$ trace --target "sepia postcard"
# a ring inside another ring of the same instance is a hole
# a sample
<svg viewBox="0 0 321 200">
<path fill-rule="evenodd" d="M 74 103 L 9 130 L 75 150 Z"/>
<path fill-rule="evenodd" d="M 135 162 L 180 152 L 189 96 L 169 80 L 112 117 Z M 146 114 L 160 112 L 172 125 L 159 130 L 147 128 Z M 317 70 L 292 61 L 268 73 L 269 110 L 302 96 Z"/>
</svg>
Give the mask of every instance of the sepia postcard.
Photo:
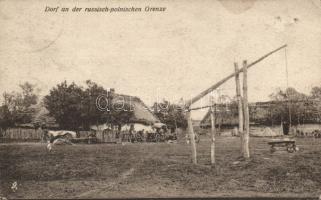
<svg viewBox="0 0 321 200">
<path fill-rule="evenodd" d="M 101 199 L 210 198 L 321 199 L 321 0 L 315 0 L 71 0 L 0 0 L 0 200 L 15 199 Z"/>
</svg>

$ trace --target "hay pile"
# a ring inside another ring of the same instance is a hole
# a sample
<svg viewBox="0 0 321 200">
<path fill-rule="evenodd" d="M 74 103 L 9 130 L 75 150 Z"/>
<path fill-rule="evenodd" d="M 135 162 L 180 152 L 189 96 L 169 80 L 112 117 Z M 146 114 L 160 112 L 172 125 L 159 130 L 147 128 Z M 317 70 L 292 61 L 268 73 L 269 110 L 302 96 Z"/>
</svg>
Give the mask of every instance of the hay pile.
<svg viewBox="0 0 321 200">
<path fill-rule="evenodd" d="M 252 131 L 251 132 L 251 136 L 262 137 L 271 137 L 280 136 L 283 134 L 274 131 L 270 128 L 268 127 L 266 127 L 263 129 Z"/>
</svg>

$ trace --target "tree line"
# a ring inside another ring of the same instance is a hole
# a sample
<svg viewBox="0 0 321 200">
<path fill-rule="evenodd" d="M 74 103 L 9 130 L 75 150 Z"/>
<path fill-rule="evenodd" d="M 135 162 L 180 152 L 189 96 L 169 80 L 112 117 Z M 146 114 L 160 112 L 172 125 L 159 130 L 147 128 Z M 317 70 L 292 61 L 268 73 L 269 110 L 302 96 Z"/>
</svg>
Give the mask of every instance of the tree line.
<svg viewBox="0 0 321 200">
<path fill-rule="evenodd" d="M 300 93 L 294 87 L 290 87 L 283 90 L 281 89 L 276 89 L 273 93 L 269 95 L 269 101 L 265 102 L 250 103 L 249 107 L 250 117 L 250 121 L 257 124 L 270 125 L 278 125 L 282 122 L 286 122 L 292 125 L 296 125 L 310 123 L 321 123 L 321 87 L 313 87 L 309 94 Z M 231 98 L 227 105 L 221 105 L 217 108 L 216 112 L 219 118 L 217 124 L 222 124 L 224 120 L 229 119 L 238 118 L 238 105 L 235 97 Z"/>
<path fill-rule="evenodd" d="M 99 125 L 107 122 L 112 126 L 118 126 L 128 123 L 135 113 L 129 101 L 116 102 L 114 95 L 102 86 L 90 80 L 86 80 L 85 86 L 80 86 L 73 82 L 69 84 L 65 80 L 50 89 L 49 94 L 41 98 L 39 95 L 40 91 L 35 84 L 26 83 L 19 85 L 19 91 L 7 92 L 2 93 L 3 101 L 0 107 L 0 126 L 2 130 L 12 127 L 24 124 L 31 124 L 36 128 L 41 127 L 46 129 L 46 124 L 35 120 L 35 114 L 37 111 L 37 105 L 44 106 L 48 111 L 50 116 L 54 118 L 60 129 L 73 130 L 89 130 L 91 125 Z M 186 127 L 186 122 L 184 118 L 183 110 L 177 105 L 165 101 L 160 103 L 155 102 L 151 110 L 162 122 L 173 128 Z M 106 98 L 100 98 L 99 106 L 108 109 L 102 110 L 97 108 L 97 100 L 101 95 Z M 115 109 L 117 103 L 121 103 L 121 109 Z"/>
<path fill-rule="evenodd" d="M 20 86 L 20 92 L 3 93 L 3 102 L 0 108 L 0 125 L 1 129 L 6 129 L 20 124 L 33 123 L 34 127 L 45 126 L 45 124 L 36 124 L 39 123 L 32 120 L 36 111 L 35 105 L 41 102 L 49 112 L 49 116 L 53 116 L 60 129 L 77 130 L 81 129 L 88 130 L 91 125 L 97 125 L 108 122 L 114 125 L 119 125 L 127 122 L 132 117 L 133 112 L 129 107 L 128 103 L 124 101 L 124 109 L 119 110 L 109 109 L 104 111 L 97 109 L 96 100 L 99 95 L 103 95 L 108 96 L 109 92 L 104 88 L 91 80 L 87 80 L 85 87 L 80 86 L 73 82 L 69 85 L 66 80 L 58 84 L 49 91 L 49 94 L 40 99 L 35 85 L 33 85 L 27 82 L 21 85 Z M 111 105 L 106 105 L 112 101 L 111 98 L 109 102 L 107 98 L 102 98 L 99 102 L 101 106 L 106 107 Z"/>
<path fill-rule="evenodd" d="M 6 129 L 15 125 L 16 124 L 30 123 L 32 118 L 32 113 L 35 111 L 32 105 L 36 105 L 38 101 L 38 94 L 36 94 L 40 91 L 36 89 L 35 85 L 31 84 L 27 82 L 19 85 L 20 92 L 4 92 L 2 96 L 3 100 L 2 104 L 0 107 L 0 129 Z"/>
<path fill-rule="evenodd" d="M 124 109 L 118 110 L 113 109 L 109 104 L 113 101 L 113 97 L 105 88 L 90 80 L 87 80 L 85 86 L 80 86 L 73 82 L 69 84 L 64 81 L 51 88 L 48 94 L 41 99 L 39 95 L 40 91 L 36 85 L 27 82 L 19 85 L 19 91 L 5 92 L 2 95 L 3 100 L 0 109 L 0 127 L 2 130 L 22 124 L 33 124 L 35 128 L 45 125 L 33 120 L 36 111 L 36 107 L 40 102 L 48 111 L 50 116 L 52 116 L 61 129 L 77 130 L 81 129 L 88 130 L 91 125 L 99 125 L 107 122 L 113 125 L 121 125 L 128 122 L 133 117 L 134 113 L 127 101 L 123 102 Z M 284 90 L 279 89 L 270 95 L 271 104 L 263 109 L 265 114 L 261 117 L 257 117 L 261 111 L 254 107 L 250 107 L 251 121 L 268 124 L 277 124 L 283 121 L 287 121 L 293 124 L 299 124 L 315 122 L 320 123 L 321 109 L 321 87 L 313 87 L 309 95 L 305 94 L 299 92 L 293 88 L 288 88 Z M 164 100 L 161 102 L 155 102 L 151 108 L 152 112 L 156 115 L 161 122 L 166 124 L 171 128 L 186 128 L 187 124 L 182 106 Z M 237 117 L 237 106 L 236 99 L 232 98 L 227 112 L 223 111 L 218 113 L 222 118 Z M 97 97 L 104 94 L 111 99 L 103 99 L 100 102 L 101 106 L 111 108 L 104 111 L 97 109 Z"/>
<path fill-rule="evenodd" d="M 278 123 L 282 121 L 285 121 L 293 125 L 296 125 L 308 123 L 320 123 L 321 117 L 321 87 L 313 87 L 308 95 L 303 93 L 298 92 L 295 88 L 290 87 L 285 90 L 279 89 L 270 95 L 270 99 L 273 101 L 269 108 L 270 114 L 266 121 L 271 124 Z"/>
</svg>

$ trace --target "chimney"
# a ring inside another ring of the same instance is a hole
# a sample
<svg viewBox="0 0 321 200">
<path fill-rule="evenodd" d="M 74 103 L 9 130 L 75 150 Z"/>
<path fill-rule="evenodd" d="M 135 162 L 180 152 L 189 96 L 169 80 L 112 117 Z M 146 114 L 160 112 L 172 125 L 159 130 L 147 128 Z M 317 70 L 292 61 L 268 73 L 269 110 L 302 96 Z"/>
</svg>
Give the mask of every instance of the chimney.
<svg viewBox="0 0 321 200">
<path fill-rule="evenodd" d="M 112 98 L 115 94 L 115 89 L 114 88 L 110 88 L 109 93 L 109 94 Z"/>
</svg>

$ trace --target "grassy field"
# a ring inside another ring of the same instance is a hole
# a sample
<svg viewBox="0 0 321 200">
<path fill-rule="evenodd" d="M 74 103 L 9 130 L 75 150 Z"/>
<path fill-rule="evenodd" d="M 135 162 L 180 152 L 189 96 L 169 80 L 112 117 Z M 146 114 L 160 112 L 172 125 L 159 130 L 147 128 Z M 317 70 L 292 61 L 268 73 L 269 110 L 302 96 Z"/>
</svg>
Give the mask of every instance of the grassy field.
<svg viewBox="0 0 321 200">
<path fill-rule="evenodd" d="M 303 138 L 296 138 L 300 151 L 295 153 L 288 153 L 284 151 L 278 151 L 271 154 L 267 144 L 268 138 L 251 138 L 250 144 L 251 158 L 245 161 L 240 158 L 239 147 L 239 138 L 233 137 L 221 137 L 217 139 L 216 157 L 217 164 L 215 168 L 210 167 L 209 147 L 210 143 L 204 136 L 198 146 L 198 153 L 199 165 L 191 165 L 190 154 L 190 147 L 182 142 L 177 144 L 167 144 L 163 143 L 155 144 L 103 144 L 89 145 L 81 144 L 70 146 L 59 146 L 49 153 L 45 150 L 46 144 L 36 143 L 22 143 L 0 144 L 0 195 L 9 198 L 76 198 L 143 197 L 184 197 L 188 196 L 199 197 L 235 196 L 239 197 L 248 196 L 253 197 L 257 196 L 270 197 L 318 197 L 321 193 L 321 139 Z M 18 184 L 18 189 L 14 192 L 10 187 L 15 180 Z"/>
</svg>

